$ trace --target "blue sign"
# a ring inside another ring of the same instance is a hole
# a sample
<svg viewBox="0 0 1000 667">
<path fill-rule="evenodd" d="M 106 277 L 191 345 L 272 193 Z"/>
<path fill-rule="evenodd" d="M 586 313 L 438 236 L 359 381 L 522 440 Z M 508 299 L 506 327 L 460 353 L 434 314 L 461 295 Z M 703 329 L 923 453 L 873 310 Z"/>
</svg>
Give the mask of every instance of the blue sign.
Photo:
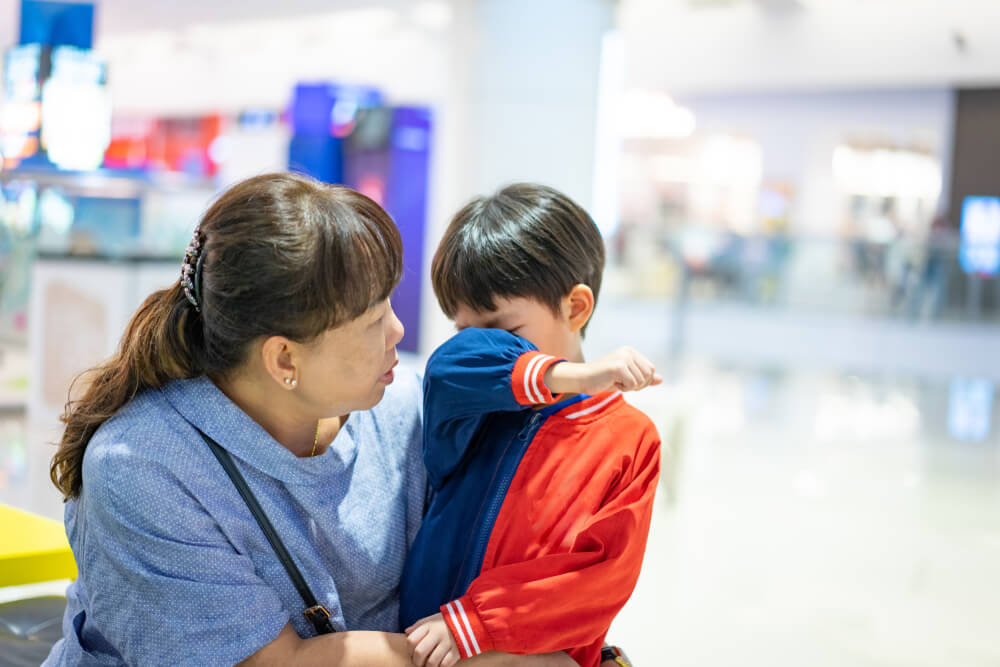
<svg viewBox="0 0 1000 667">
<path fill-rule="evenodd" d="M 957 378 L 952 381 L 949 393 L 948 416 L 948 431 L 956 440 L 981 442 L 990 435 L 994 396 L 994 383 L 987 379 Z"/>
<path fill-rule="evenodd" d="M 959 257 L 962 268 L 966 273 L 987 276 L 995 276 L 1000 268 L 1000 198 L 996 197 L 975 196 L 965 198 L 962 209 L 961 234 Z"/>
<path fill-rule="evenodd" d="M 23 45 L 36 43 L 47 46 L 72 46 L 82 49 L 90 49 L 92 45 L 94 7 L 93 3 L 40 1 L 36 0 L 22 0 L 21 5 L 20 36 L 19 43 Z"/>
</svg>

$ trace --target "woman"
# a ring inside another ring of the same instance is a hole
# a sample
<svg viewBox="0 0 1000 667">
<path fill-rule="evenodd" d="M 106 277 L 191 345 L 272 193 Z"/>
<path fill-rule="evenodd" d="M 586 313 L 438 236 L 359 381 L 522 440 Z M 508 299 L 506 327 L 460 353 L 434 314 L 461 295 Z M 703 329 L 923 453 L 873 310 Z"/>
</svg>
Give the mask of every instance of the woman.
<svg viewBox="0 0 1000 667">
<path fill-rule="evenodd" d="M 250 178 L 224 193 L 204 215 L 184 262 L 179 284 L 151 295 L 132 319 L 114 358 L 86 374 L 83 397 L 67 405 L 65 434 L 52 464 L 52 479 L 67 498 L 66 525 L 80 574 L 69 590 L 63 637 L 45 664 L 301 664 L 406 665 L 411 661 L 404 635 L 398 634 L 398 586 L 405 554 L 425 510 L 426 486 L 420 452 L 420 387 L 413 377 L 394 382 L 395 347 L 404 332 L 387 299 L 401 276 L 402 246 L 394 223 L 373 201 L 346 188 L 322 185 L 294 174 Z M 303 614 L 304 602 L 267 538 L 208 444 L 209 438 L 228 451 L 337 632 L 319 635 Z M 517 658 L 533 664 L 565 664 L 565 655 Z M 493 654 L 486 663 L 503 663 L 514 657 Z"/>
</svg>

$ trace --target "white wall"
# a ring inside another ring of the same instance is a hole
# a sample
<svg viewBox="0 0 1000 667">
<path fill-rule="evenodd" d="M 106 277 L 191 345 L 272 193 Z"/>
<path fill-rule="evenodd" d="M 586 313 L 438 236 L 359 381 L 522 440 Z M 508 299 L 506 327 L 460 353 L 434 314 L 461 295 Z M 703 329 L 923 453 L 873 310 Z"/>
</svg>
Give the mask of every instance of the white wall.
<svg viewBox="0 0 1000 667">
<path fill-rule="evenodd" d="M 5 48 L 16 43 L 19 35 L 19 14 L 20 0 L 0 0 L 0 48 Z"/>
<path fill-rule="evenodd" d="M 710 7 L 683 0 L 622 0 L 619 10 L 619 23 L 628 45 L 628 72 L 630 85 L 663 88 L 675 93 L 802 89 L 912 87 L 935 87 L 955 85 L 986 86 L 1000 83 L 1000 3 L 995 0 L 799 0 L 804 10 L 771 13 L 746 0 Z M 953 33 L 965 35 L 967 50 L 956 50 Z"/>
<path fill-rule="evenodd" d="M 592 204 L 599 67 L 602 37 L 613 25 L 613 11 L 609 0 L 473 0 L 458 2 L 447 48 L 446 93 L 439 112 L 434 158 L 434 194 L 427 240 L 427 266 L 450 216 L 472 196 L 491 193 L 504 184 L 517 181 L 539 181 L 559 188 L 588 208 Z M 425 290 L 423 344 L 428 350 L 453 332 L 452 325 L 443 318 L 429 287 Z"/>
<path fill-rule="evenodd" d="M 302 17 L 196 25 L 173 30 L 149 30 L 105 36 L 97 40 L 97 49 L 108 59 L 115 111 L 166 114 L 200 113 L 207 111 L 234 111 L 254 106 L 281 109 L 288 103 L 294 85 L 301 81 L 330 81 L 376 85 L 384 90 L 397 102 L 433 102 L 441 97 L 444 83 L 440 74 L 445 67 L 440 32 L 417 27 L 404 12 L 386 8 L 378 10 L 347 10 Z"/>
</svg>

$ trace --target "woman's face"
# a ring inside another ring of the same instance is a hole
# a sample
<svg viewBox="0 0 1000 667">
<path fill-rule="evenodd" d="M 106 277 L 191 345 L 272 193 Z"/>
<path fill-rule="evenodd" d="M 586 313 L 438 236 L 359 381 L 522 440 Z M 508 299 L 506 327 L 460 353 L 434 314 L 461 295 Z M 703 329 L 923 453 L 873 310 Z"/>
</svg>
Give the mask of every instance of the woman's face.
<svg viewBox="0 0 1000 667">
<path fill-rule="evenodd" d="M 338 327 L 327 331 L 304 349 L 304 362 L 300 367 L 298 388 L 301 396 L 317 414 L 333 417 L 371 408 L 381 400 L 387 387 L 393 380 L 393 368 L 398 362 L 396 347 L 405 330 L 386 299 L 357 318 Z"/>
</svg>

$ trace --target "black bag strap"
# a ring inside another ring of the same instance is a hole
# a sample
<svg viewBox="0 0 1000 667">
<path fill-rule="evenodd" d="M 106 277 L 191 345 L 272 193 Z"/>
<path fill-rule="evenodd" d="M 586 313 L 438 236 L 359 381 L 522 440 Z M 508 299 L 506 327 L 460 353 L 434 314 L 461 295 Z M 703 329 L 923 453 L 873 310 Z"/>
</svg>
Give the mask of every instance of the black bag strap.
<svg viewBox="0 0 1000 667">
<path fill-rule="evenodd" d="M 326 634 L 335 632 L 330 620 L 330 615 L 327 609 L 319 604 L 292 558 L 240 472 L 228 452 L 205 433 L 195 427 L 220 463 L 247 505 L 279 559 L 306 606 L 303 614 L 313 626 L 318 634 Z"/>
</svg>

